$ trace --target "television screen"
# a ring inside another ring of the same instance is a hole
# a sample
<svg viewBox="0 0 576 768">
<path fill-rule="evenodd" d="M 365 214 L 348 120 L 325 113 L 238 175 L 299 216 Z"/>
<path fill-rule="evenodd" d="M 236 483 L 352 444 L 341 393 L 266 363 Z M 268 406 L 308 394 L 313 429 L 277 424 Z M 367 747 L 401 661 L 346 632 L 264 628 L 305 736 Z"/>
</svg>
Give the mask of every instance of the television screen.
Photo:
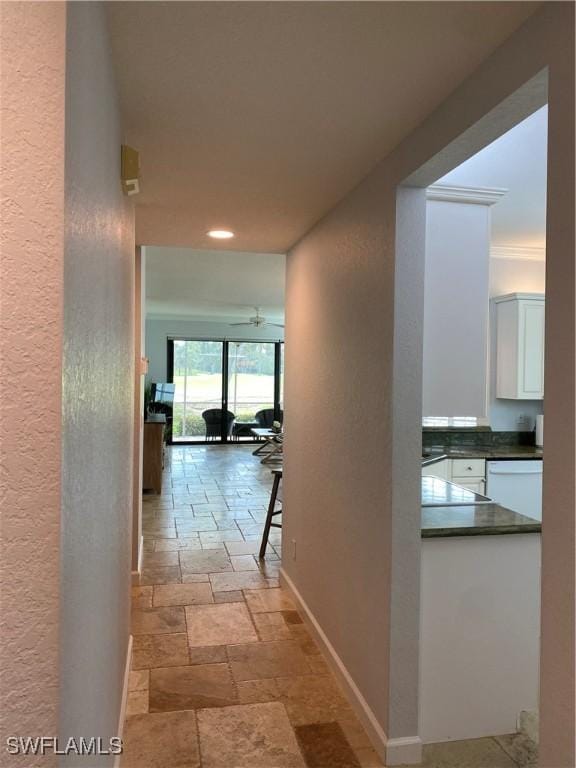
<svg viewBox="0 0 576 768">
<path fill-rule="evenodd" d="M 152 401 L 155 403 L 159 403 L 171 405 L 173 404 L 175 387 L 174 383 L 154 383 L 152 386 Z"/>
</svg>

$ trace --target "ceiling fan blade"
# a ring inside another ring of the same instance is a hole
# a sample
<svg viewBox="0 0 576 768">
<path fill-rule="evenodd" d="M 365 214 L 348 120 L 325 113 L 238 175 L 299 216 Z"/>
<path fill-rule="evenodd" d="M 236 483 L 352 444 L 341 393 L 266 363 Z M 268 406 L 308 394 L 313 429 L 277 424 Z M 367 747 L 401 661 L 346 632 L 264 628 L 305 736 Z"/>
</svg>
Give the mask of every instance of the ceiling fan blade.
<svg viewBox="0 0 576 768">
<path fill-rule="evenodd" d="M 267 325 L 270 325 L 276 327 L 283 328 L 286 327 L 282 324 L 274 323 L 267 323 Z"/>
<path fill-rule="evenodd" d="M 251 322 L 240 322 L 238 323 L 233 323 L 227 324 L 230 326 L 251 326 L 254 324 Z"/>
</svg>

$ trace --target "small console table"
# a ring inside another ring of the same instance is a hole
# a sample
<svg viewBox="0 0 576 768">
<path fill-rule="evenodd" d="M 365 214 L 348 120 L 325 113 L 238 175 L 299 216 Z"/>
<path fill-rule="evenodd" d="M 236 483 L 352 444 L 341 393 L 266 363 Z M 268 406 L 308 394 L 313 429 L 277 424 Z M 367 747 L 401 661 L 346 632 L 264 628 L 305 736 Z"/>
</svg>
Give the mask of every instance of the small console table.
<svg viewBox="0 0 576 768">
<path fill-rule="evenodd" d="M 166 423 L 166 416 L 163 414 L 149 414 L 146 418 L 144 422 L 143 457 L 143 490 L 151 490 L 160 495 L 162 491 L 162 479 L 164 463 L 164 434 Z"/>
</svg>

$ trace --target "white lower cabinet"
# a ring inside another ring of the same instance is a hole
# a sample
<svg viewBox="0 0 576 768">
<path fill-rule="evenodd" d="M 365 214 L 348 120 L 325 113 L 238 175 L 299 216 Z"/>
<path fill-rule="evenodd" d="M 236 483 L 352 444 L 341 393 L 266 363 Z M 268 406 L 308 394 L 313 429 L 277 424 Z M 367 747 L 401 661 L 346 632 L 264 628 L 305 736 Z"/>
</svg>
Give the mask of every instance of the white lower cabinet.
<svg viewBox="0 0 576 768">
<path fill-rule="evenodd" d="M 485 495 L 486 484 L 485 478 L 478 478 L 474 479 L 470 478 L 462 478 L 452 477 L 452 482 L 458 485 L 481 495 Z"/>
<path fill-rule="evenodd" d="M 485 466 L 486 464 L 484 459 L 447 459 L 422 467 L 422 476 L 433 476 L 450 481 L 460 486 L 479 494 L 485 495 L 486 487 Z"/>
<path fill-rule="evenodd" d="M 451 459 L 451 473 L 450 477 L 451 481 L 474 492 L 485 495 L 486 482 L 485 477 L 486 467 L 484 459 Z"/>
<path fill-rule="evenodd" d="M 423 467 L 422 468 L 422 476 L 431 476 L 440 478 L 446 480 L 450 479 L 450 459 L 445 459 Z"/>
</svg>

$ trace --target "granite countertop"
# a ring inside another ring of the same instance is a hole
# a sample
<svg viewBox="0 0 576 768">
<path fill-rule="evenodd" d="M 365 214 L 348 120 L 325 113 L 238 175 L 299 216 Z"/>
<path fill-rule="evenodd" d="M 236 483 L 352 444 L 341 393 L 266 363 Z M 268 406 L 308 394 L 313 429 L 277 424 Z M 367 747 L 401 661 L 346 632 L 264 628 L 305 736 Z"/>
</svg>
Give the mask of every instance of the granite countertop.
<svg viewBox="0 0 576 768">
<path fill-rule="evenodd" d="M 494 535 L 541 532 L 541 522 L 508 509 L 479 494 L 475 493 L 456 484 L 439 478 L 423 476 L 422 481 L 422 521 L 421 534 L 422 538 L 440 538 L 479 535 Z M 454 456 L 462 456 L 459 447 L 456 453 L 446 451 L 423 461 L 423 465 Z M 466 455 L 466 458 L 489 458 L 484 453 L 474 456 Z"/>
<path fill-rule="evenodd" d="M 436 507 L 461 506 L 490 503 L 492 501 L 487 497 L 465 488 L 455 483 L 439 478 L 431 476 L 423 476 L 421 480 L 421 502 L 423 507 Z"/>
<path fill-rule="evenodd" d="M 492 445 L 460 445 L 456 446 L 434 446 L 423 448 L 422 466 L 426 466 L 446 458 L 483 459 L 509 460 L 528 459 L 543 459 L 543 449 L 535 446 L 519 445 L 502 445 L 498 446 Z"/>
<path fill-rule="evenodd" d="M 422 507 L 422 524 L 421 535 L 423 539 L 432 538 L 458 537 L 476 535 L 493 535 L 527 533 L 541 533 L 541 522 L 520 514 L 494 503 L 481 503 L 483 504 L 437 507 Z"/>
</svg>

